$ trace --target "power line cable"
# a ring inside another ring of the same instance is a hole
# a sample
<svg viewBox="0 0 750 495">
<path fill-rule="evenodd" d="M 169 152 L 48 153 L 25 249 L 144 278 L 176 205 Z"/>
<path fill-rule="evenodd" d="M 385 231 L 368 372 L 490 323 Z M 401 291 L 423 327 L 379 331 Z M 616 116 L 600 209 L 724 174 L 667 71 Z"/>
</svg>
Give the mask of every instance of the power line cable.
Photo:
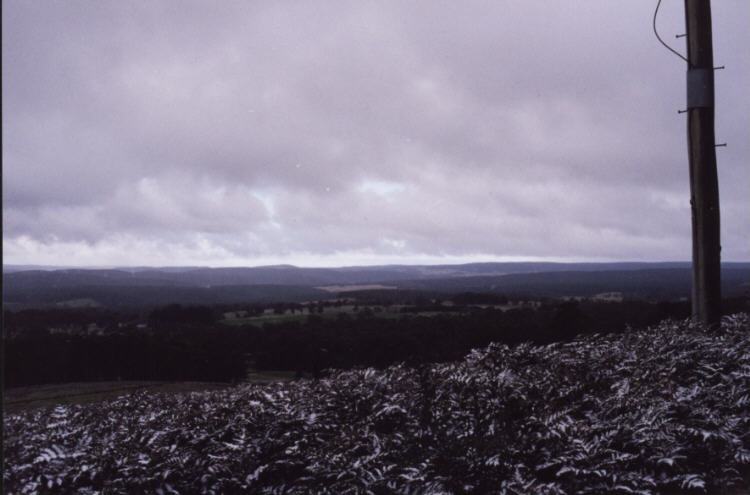
<svg viewBox="0 0 750 495">
<path fill-rule="evenodd" d="M 653 30 L 655 34 L 658 41 L 670 51 L 686 62 L 689 63 L 688 59 L 665 43 L 659 35 L 657 29 L 656 25 L 656 21 L 661 2 L 663 0 L 658 0 L 654 14 L 653 19 Z"/>
</svg>

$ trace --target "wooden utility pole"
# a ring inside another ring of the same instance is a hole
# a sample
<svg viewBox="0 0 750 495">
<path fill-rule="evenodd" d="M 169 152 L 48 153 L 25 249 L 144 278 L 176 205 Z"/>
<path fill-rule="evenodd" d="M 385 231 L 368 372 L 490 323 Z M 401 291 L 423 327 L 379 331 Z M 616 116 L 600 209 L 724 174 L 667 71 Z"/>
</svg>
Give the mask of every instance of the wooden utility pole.
<svg viewBox="0 0 750 495">
<path fill-rule="evenodd" d="M 685 0 L 685 8 L 688 62 L 687 79 L 687 120 L 692 222 L 692 283 L 692 313 L 694 318 L 711 327 L 718 325 L 721 315 L 720 216 L 714 128 L 714 74 L 710 0 Z"/>
</svg>

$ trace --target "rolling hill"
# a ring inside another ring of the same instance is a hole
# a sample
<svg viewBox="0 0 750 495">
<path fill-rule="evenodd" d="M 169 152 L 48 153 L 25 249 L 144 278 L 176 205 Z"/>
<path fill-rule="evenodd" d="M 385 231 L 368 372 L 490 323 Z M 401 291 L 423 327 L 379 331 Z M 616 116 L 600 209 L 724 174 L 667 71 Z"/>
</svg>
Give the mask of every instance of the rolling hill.
<svg viewBox="0 0 750 495">
<path fill-rule="evenodd" d="M 385 284 L 400 289 L 447 293 L 472 291 L 502 293 L 541 297 L 588 296 L 603 292 L 619 291 L 629 297 L 670 299 L 688 297 L 691 283 L 689 263 L 676 262 L 672 263 L 477 263 L 460 265 L 414 266 L 403 265 L 329 268 L 304 268 L 285 265 L 258 267 L 218 268 L 59 269 L 55 270 L 18 270 L 12 266 L 3 269 L 3 304 L 12 307 L 58 304 L 73 300 L 90 299 L 103 306 L 136 306 L 175 303 L 295 302 L 336 297 L 334 292 L 320 290 L 326 286 L 351 286 L 371 284 Z M 750 288 L 750 263 L 724 263 L 723 268 L 723 286 L 725 294 L 733 296 L 746 294 Z"/>
</svg>

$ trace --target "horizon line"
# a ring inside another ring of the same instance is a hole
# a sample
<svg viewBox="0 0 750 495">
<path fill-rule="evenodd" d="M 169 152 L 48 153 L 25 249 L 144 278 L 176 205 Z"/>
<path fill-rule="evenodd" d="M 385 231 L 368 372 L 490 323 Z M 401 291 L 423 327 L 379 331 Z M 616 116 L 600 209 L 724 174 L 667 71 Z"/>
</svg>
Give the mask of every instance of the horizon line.
<svg viewBox="0 0 750 495">
<path fill-rule="evenodd" d="M 532 263 L 556 265 L 577 264 L 595 265 L 614 264 L 692 264 L 691 260 L 627 260 L 605 261 L 569 261 L 528 259 L 528 260 L 499 261 L 495 260 L 479 261 L 455 262 L 392 263 L 376 264 L 310 265 L 286 263 L 260 264 L 256 265 L 244 264 L 210 265 L 191 264 L 173 265 L 157 265 L 139 264 L 127 265 L 123 264 L 91 265 L 62 265 L 23 263 L 3 263 L 3 271 L 7 268 L 23 268 L 43 270 L 69 270 L 73 269 L 88 270 L 98 270 L 111 269 L 115 270 L 140 269 L 211 269 L 238 268 L 297 268 L 301 269 L 314 268 L 358 268 L 391 267 L 449 266 L 461 266 L 483 264 L 517 264 Z M 721 263 L 750 263 L 750 260 L 722 260 Z"/>
</svg>

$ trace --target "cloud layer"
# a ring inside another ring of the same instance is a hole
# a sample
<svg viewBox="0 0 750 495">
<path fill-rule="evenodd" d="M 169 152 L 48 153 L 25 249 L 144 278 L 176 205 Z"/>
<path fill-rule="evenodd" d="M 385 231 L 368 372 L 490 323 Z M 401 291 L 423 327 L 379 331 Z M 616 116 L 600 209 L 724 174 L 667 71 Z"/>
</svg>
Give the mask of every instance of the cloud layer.
<svg viewBox="0 0 750 495">
<path fill-rule="evenodd" d="M 684 119 L 675 112 L 684 106 L 684 64 L 657 44 L 651 31 L 652 1 L 521 2 L 157 2 L 25 2 L 15 0 L 4 3 L 3 30 L 3 246 L 6 263 L 95 264 L 254 264 L 268 262 L 322 264 L 485 259 L 690 259 L 690 214 Z M 728 69 L 717 74 L 717 138 L 730 144 L 718 151 L 724 260 L 750 260 L 750 172 L 746 164 L 750 151 L 750 63 L 747 2 L 726 0 L 714 5 L 715 59 Z M 666 2 L 658 24 L 667 39 L 684 29 L 680 2 Z"/>
</svg>

